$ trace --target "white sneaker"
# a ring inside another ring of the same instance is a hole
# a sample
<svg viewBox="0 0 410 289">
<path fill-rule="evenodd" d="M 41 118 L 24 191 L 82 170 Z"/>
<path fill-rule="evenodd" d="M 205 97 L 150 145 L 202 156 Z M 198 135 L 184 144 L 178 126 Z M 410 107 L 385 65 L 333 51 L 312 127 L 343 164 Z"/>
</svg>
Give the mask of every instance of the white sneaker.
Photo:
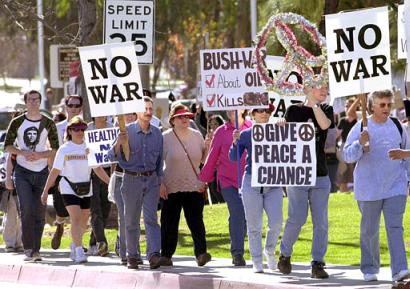
<svg viewBox="0 0 410 289">
<path fill-rule="evenodd" d="M 407 269 L 403 270 L 402 270 L 398 273 L 394 275 L 393 274 L 392 281 L 393 281 L 397 282 L 402 281 L 406 279 L 410 278 L 410 271 Z"/>
<path fill-rule="evenodd" d="M 88 254 L 91 256 L 98 256 L 98 250 L 96 245 L 93 245 L 89 247 Z"/>
<path fill-rule="evenodd" d="M 72 242 L 70 245 L 70 253 L 69 258 L 74 261 L 75 261 L 76 254 L 75 253 L 76 247 L 74 243 Z"/>
<path fill-rule="evenodd" d="M 277 262 L 275 258 L 275 257 L 274 253 L 273 255 L 268 254 L 265 252 L 264 254 L 267 260 L 267 264 L 269 269 L 272 270 L 272 271 L 277 269 Z"/>
<path fill-rule="evenodd" d="M 263 264 L 261 263 L 254 263 L 253 266 L 253 272 L 256 273 L 262 273 L 264 272 L 263 268 Z"/>
<path fill-rule="evenodd" d="M 75 248 L 75 263 L 83 263 L 87 262 L 87 257 L 84 252 L 83 248 L 80 246 Z"/>
<path fill-rule="evenodd" d="M 369 282 L 373 281 L 377 281 L 377 276 L 376 274 L 366 273 L 363 275 L 364 281 Z"/>
</svg>

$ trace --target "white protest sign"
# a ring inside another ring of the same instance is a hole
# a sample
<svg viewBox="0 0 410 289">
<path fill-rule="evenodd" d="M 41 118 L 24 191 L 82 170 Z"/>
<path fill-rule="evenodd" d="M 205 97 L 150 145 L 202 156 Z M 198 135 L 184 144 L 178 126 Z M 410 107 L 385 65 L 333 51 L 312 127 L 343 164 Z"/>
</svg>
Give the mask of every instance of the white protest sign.
<svg viewBox="0 0 410 289">
<path fill-rule="evenodd" d="M 399 5 L 398 7 L 397 28 L 397 49 L 398 59 L 406 59 L 407 57 L 407 45 L 405 27 L 404 5 Z"/>
<path fill-rule="evenodd" d="M 108 128 L 92 130 L 87 130 L 85 133 L 85 139 L 86 145 L 89 150 L 88 159 L 88 166 L 92 167 L 104 165 L 111 164 L 108 158 L 108 152 L 112 147 L 119 133 L 119 127 L 113 128 Z"/>
<path fill-rule="evenodd" d="M 7 157 L 8 153 L 4 151 L 4 143 L 0 144 L 0 182 L 5 182 L 6 178 L 6 171 Z"/>
<path fill-rule="evenodd" d="M 277 119 L 284 117 L 286 111 L 288 107 L 295 103 L 304 102 L 307 96 L 284 96 L 279 94 L 275 92 L 269 91 L 268 94 L 270 103 L 274 105 L 275 110 L 270 118 Z M 270 74 L 274 75 L 278 73 L 282 68 L 284 60 L 284 57 L 274 56 L 267 56 L 265 60 L 266 61 L 266 65 Z M 287 81 L 291 82 L 296 83 L 296 82 L 302 84 L 303 80 L 299 73 L 292 71 L 289 75 Z"/>
<path fill-rule="evenodd" d="M 407 25 L 407 28 L 404 24 L 405 29 L 406 43 L 407 60 L 406 75 L 406 82 L 410 82 L 410 45 L 407 45 L 407 39 L 410 39 L 410 29 Z M 405 0 L 404 3 L 404 23 L 410 23 L 410 0 Z"/>
<path fill-rule="evenodd" d="M 152 64 L 154 57 L 154 21 L 155 17 L 154 1 L 129 1 L 107 0 L 105 1 L 104 26 L 104 39 L 105 43 L 111 43 L 126 42 L 130 41 L 134 42 L 136 55 L 137 55 L 139 64 Z"/>
<path fill-rule="evenodd" d="M 126 43 L 120 43 L 100 45 L 95 46 L 79 47 L 81 63 L 92 117 L 114 115 L 118 115 L 145 111 L 142 87 L 137 58 L 135 54 L 133 43 L 128 42 Z"/>
<path fill-rule="evenodd" d="M 200 54 L 201 72 L 201 86 L 204 111 L 238 110 L 242 109 L 265 108 L 268 104 L 268 94 L 255 68 L 252 67 L 252 58 L 253 48 L 234 48 L 230 49 L 201 50 Z"/>
<path fill-rule="evenodd" d="M 253 187 L 288 186 L 311 186 L 316 184 L 316 169 L 315 128 L 313 123 L 287 123 L 281 127 L 270 122 L 265 124 L 254 124 L 252 128 L 252 180 L 251 184 Z"/>
<path fill-rule="evenodd" d="M 384 89 L 390 89 L 392 84 L 391 73 L 389 31 L 388 11 L 387 7 L 382 7 L 345 13 L 326 15 L 326 39 L 328 54 L 329 86 L 330 94 L 332 98 L 369 92 Z M 364 78 L 362 88 L 360 78 Z"/>
</svg>

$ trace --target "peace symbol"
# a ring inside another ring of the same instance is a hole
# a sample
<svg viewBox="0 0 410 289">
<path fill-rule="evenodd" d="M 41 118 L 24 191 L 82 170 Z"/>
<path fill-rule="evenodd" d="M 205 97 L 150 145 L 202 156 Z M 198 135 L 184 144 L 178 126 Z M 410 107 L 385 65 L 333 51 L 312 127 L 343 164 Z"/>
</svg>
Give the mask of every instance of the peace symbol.
<svg viewBox="0 0 410 289">
<path fill-rule="evenodd" d="M 253 127 L 252 134 L 253 140 L 259 142 L 263 140 L 264 138 L 264 134 L 263 127 L 260 125 L 254 125 Z"/>
<path fill-rule="evenodd" d="M 313 128 L 311 124 L 302 124 L 299 129 L 298 132 L 299 136 L 302 141 L 306 141 L 306 142 L 310 141 L 314 138 L 315 134 L 314 128 Z"/>
</svg>

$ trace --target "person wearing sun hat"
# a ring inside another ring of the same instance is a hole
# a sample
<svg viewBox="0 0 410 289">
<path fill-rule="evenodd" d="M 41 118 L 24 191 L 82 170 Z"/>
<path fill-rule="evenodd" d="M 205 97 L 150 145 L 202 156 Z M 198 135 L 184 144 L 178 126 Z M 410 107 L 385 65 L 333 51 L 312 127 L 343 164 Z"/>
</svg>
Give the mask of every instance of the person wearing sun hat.
<svg viewBox="0 0 410 289">
<path fill-rule="evenodd" d="M 70 257 L 74 262 L 79 263 L 87 262 L 87 257 L 85 256 L 82 244 L 82 237 L 87 227 L 90 209 L 91 197 L 93 193 L 90 182 L 92 168 L 88 166 L 87 153 L 86 145 L 84 139 L 84 133 L 87 128 L 87 123 L 83 121 L 81 117 L 75 116 L 68 122 L 66 130 L 66 141 L 57 151 L 54 161 L 52 170 L 51 170 L 41 197 L 42 203 L 46 206 L 49 190 L 54 184 L 59 174 L 62 177 L 59 182 L 59 186 L 63 202 L 69 214 L 71 223 L 71 233 L 72 239 Z M 109 177 L 101 167 L 97 167 L 92 170 L 106 183 L 109 183 Z M 86 189 L 81 193 L 75 188 L 78 183 L 88 183 L 88 190 Z"/>
<path fill-rule="evenodd" d="M 282 224 L 282 214 L 283 192 L 282 188 L 278 187 L 251 187 L 252 169 L 252 127 L 241 131 L 236 128 L 233 132 L 233 140 L 229 152 L 229 158 L 233 161 L 237 161 L 237 149 L 240 156 L 247 150 L 245 172 L 243 176 L 240 192 L 245 212 L 248 235 L 249 250 L 252 258 L 254 273 L 263 273 L 263 254 L 266 257 L 269 270 L 276 270 L 276 265 L 275 250 Z M 273 104 L 266 108 L 252 109 L 252 116 L 256 123 L 267 123 L 274 109 Z M 263 213 L 265 210 L 268 221 L 264 251 L 262 247 Z"/>
<path fill-rule="evenodd" d="M 160 189 L 161 198 L 164 200 L 161 215 L 161 266 L 172 266 L 172 257 L 176 249 L 178 238 L 178 231 L 181 209 L 183 209 L 186 220 L 190 229 L 194 244 L 194 252 L 198 266 L 203 266 L 211 260 L 211 256 L 207 251 L 205 226 L 203 221 L 204 195 L 206 191 L 206 184 L 200 181 L 198 178 L 200 164 L 205 160 L 207 153 L 204 140 L 200 132 L 189 127 L 190 121 L 194 116 L 187 107 L 181 104 L 176 104 L 171 110 L 169 117 L 169 123 L 173 127 L 163 133 L 164 142 L 163 151 L 164 165 L 165 163 L 164 175 Z"/>
</svg>

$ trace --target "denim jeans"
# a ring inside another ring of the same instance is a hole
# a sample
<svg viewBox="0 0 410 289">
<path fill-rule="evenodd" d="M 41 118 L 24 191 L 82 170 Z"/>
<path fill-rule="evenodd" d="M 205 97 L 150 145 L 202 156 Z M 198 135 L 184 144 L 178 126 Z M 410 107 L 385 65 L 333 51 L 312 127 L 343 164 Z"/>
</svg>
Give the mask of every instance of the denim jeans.
<svg viewBox="0 0 410 289">
<path fill-rule="evenodd" d="M 403 195 L 393 197 L 376 201 L 358 201 L 358 206 L 362 215 L 360 227 L 361 261 L 360 269 L 364 274 L 368 273 L 375 274 L 379 272 L 380 264 L 380 250 L 379 233 L 381 212 L 383 212 L 384 217 L 389 249 L 392 276 L 398 273 L 402 270 L 408 269 L 403 232 L 403 216 L 406 206 L 407 196 Z"/>
<path fill-rule="evenodd" d="M 97 242 L 103 242 L 107 243 L 104 229 L 111 209 L 111 204 L 108 200 L 108 185 L 103 182 L 93 171 L 91 175 L 92 187 L 93 194 L 91 197 L 91 206 L 90 210 L 91 216 L 91 221 L 92 231 L 90 239 L 90 246 L 95 244 Z M 105 168 L 104 168 L 108 175 L 110 174 L 110 170 Z"/>
<path fill-rule="evenodd" d="M 241 191 L 241 195 L 243 202 L 245 212 L 248 235 L 249 248 L 253 263 L 256 264 L 261 264 L 263 261 L 262 240 L 263 218 L 263 211 L 267 213 L 268 220 L 264 252 L 267 255 L 275 255 L 275 249 L 282 225 L 283 216 L 282 212 L 283 204 L 283 193 L 281 188 L 275 187 L 251 187 L 251 175 L 247 174 L 244 174 Z"/>
<path fill-rule="evenodd" d="M 315 186 L 305 187 L 306 186 L 296 187 L 288 187 L 287 193 L 288 195 L 288 218 L 285 227 L 280 248 L 281 253 L 285 256 L 291 256 L 294 244 L 298 238 L 301 229 L 307 220 L 308 208 L 310 207 L 313 226 L 313 233 L 312 248 L 311 252 L 313 261 L 323 262 L 327 250 L 328 240 L 328 203 L 330 188 L 330 180 L 328 176 L 317 177 Z"/>
<path fill-rule="evenodd" d="M 143 210 L 146 235 L 147 248 L 146 255 L 148 261 L 152 255 L 159 254 L 161 247 L 161 232 L 157 217 L 157 212 L 159 197 L 159 181 L 156 174 L 149 176 L 133 176 L 128 174 L 124 174 L 121 190 L 124 205 L 125 227 L 126 241 L 127 257 L 137 258 L 140 254 L 138 248 L 141 230 L 140 225 L 141 211 Z"/>
<path fill-rule="evenodd" d="M 41 245 L 41 240 L 45 223 L 45 211 L 46 207 L 41 202 L 41 195 L 45 185 L 49 172 L 47 167 L 42 170 L 43 171 L 37 172 L 31 171 L 20 166 L 16 165 L 14 172 L 14 183 L 18 196 L 20 209 L 22 228 L 22 240 L 25 251 L 39 252 Z"/>
<path fill-rule="evenodd" d="M 229 212 L 229 229 L 231 245 L 231 256 L 244 255 L 244 242 L 246 231 L 246 226 L 245 213 L 243 203 L 237 188 L 230 186 L 231 187 L 222 188 L 221 191 L 223 197 L 227 204 Z"/>
</svg>

